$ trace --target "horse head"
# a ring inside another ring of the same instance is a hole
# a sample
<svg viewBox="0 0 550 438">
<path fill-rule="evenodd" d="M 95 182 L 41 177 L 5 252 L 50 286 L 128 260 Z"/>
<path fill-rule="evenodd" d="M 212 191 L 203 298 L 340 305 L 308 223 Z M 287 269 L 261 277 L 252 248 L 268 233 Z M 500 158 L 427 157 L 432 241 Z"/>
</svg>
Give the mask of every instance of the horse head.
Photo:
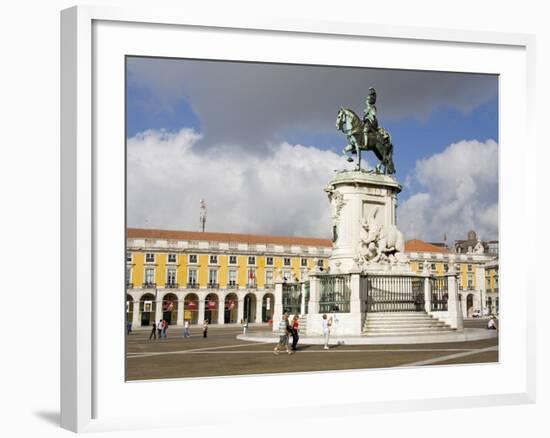
<svg viewBox="0 0 550 438">
<path fill-rule="evenodd" d="M 342 130 L 342 125 L 344 121 L 345 115 L 344 108 L 342 107 L 341 106 L 337 114 L 336 123 L 336 129 L 338 130 Z"/>
</svg>

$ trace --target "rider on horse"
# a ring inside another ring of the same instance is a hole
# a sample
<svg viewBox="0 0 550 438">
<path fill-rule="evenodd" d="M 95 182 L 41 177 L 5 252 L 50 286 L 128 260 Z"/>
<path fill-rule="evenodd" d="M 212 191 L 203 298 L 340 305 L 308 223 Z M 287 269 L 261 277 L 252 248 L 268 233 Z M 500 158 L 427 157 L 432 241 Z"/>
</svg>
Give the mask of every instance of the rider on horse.
<svg viewBox="0 0 550 438">
<path fill-rule="evenodd" d="M 378 131 L 378 122 L 376 112 L 376 105 L 375 107 L 376 99 L 376 92 L 374 88 L 370 87 L 368 91 L 369 93 L 366 102 L 366 108 L 364 111 L 363 121 L 364 125 L 364 131 L 366 135 L 371 134 L 376 135 Z"/>
</svg>

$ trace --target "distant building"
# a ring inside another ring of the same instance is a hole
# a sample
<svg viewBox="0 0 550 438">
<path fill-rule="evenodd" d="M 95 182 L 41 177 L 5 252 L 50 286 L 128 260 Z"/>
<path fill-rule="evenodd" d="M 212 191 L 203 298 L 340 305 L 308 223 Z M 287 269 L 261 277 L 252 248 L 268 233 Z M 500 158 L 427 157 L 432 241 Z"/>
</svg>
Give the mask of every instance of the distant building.
<svg viewBox="0 0 550 438">
<path fill-rule="evenodd" d="M 499 250 L 498 240 L 485 241 L 481 241 L 474 230 L 470 230 L 467 235 L 467 239 L 463 240 L 455 240 L 454 247 L 454 252 L 460 254 L 467 254 L 480 253 L 489 254 L 493 256 L 498 256 L 498 248 Z M 479 250 L 479 246 L 480 244 L 483 250 Z"/>
</svg>

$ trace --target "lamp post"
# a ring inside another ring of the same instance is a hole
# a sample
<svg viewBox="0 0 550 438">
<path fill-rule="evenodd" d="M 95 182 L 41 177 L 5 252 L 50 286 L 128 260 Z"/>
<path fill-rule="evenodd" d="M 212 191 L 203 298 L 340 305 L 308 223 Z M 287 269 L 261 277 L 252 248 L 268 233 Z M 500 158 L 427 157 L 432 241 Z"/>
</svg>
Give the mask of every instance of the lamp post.
<svg viewBox="0 0 550 438">
<path fill-rule="evenodd" d="M 204 232 L 207 215 L 207 207 L 206 203 L 204 199 L 200 199 L 200 223 L 201 231 Z"/>
</svg>

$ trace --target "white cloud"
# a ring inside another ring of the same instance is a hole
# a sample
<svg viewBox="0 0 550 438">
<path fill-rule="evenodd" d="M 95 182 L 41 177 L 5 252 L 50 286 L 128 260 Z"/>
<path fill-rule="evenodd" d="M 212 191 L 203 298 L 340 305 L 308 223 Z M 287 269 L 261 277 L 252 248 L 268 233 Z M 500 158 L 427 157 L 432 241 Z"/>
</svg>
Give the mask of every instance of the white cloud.
<svg viewBox="0 0 550 438">
<path fill-rule="evenodd" d="M 188 230 L 199 230 L 199 199 L 204 198 L 208 205 L 207 230 L 217 231 L 283 235 L 296 235 L 328 237 L 330 233 L 330 210 L 328 200 L 323 189 L 332 176 L 334 170 L 343 166 L 343 158 L 335 153 L 301 145 L 279 144 L 271 145 L 271 154 L 246 156 L 236 154 L 236 149 L 226 146 L 206 150 L 196 147 L 201 135 L 188 128 L 175 133 L 156 131 L 146 131 L 128 140 L 128 226 Z"/>
<path fill-rule="evenodd" d="M 398 208 L 398 225 L 408 239 L 415 238 L 430 241 L 441 241 L 446 232 L 449 243 L 456 239 L 463 239 L 471 228 L 475 230 L 481 239 L 496 239 L 498 235 L 498 144 L 491 139 L 483 143 L 472 139 L 452 144 L 443 151 L 426 159 L 417 161 L 414 173 L 408 180 L 417 181 L 422 187 L 422 192 L 414 194 Z"/>
</svg>

